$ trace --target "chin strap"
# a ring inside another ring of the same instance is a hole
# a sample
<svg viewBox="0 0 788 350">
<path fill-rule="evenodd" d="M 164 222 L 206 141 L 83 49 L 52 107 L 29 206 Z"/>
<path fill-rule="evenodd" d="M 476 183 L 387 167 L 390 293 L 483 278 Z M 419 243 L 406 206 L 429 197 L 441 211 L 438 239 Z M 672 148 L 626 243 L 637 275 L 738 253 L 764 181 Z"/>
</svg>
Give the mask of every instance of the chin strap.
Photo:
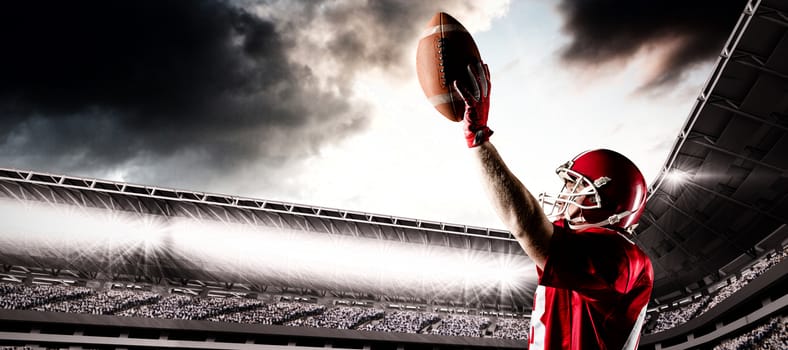
<svg viewBox="0 0 788 350">
<path fill-rule="evenodd" d="M 568 227 L 574 230 L 576 230 L 594 227 L 603 227 L 609 225 L 613 225 L 621 221 L 625 217 L 633 213 L 630 211 L 626 211 L 610 216 L 607 220 L 594 223 L 587 223 L 573 224 L 572 218 L 565 218 L 567 222 Z M 625 229 L 629 232 L 630 228 L 633 230 L 636 225 L 633 225 Z M 581 217 L 575 218 L 575 220 L 583 220 L 579 222 L 585 222 L 581 215 Z M 633 233 L 634 231 L 630 232 Z"/>
</svg>

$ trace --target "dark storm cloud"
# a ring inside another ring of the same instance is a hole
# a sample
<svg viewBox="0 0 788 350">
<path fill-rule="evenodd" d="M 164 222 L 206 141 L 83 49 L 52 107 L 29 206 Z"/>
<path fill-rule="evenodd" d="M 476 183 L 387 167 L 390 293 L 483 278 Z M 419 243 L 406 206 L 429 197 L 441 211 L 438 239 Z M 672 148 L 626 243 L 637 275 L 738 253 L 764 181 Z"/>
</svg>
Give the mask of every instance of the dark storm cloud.
<svg viewBox="0 0 788 350">
<path fill-rule="evenodd" d="M 747 0 L 703 0 L 693 1 L 671 0 L 619 1 L 613 0 L 562 0 L 559 7 L 565 18 L 564 29 L 571 37 L 571 41 L 563 52 L 563 57 L 567 62 L 594 65 L 618 59 L 626 59 L 642 48 L 673 42 L 678 46 L 661 59 L 660 70 L 646 87 L 656 87 L 675 82 L 683 72 L 697 63 L 714 57 L 719 54 L 724 44 L 746 4 Z"/>
<path fill-rule="evenodd" d="M 411 59 L 408 45 L 435 11 L 444 9 L 434 5 L 401 1 L 343 2 L 326 1 L 276 2 L 202 0 L 100 1 L 11 1 L 0 5 L 0 120 L 0 166 L 100 176 L 121 170 L 134 176 L 126 180 L 195 187 L 218 176 L 226 176 L 253 163 L 273 168 L 318 152 L 322 145 L 337 142 L 367 127 L 369 116 L 368 106 L 348 99 L 354 77 L 360 69 L 401 70 Z M 297 55 L 311 55 L 319 61 L 332 62 L 335 73 L 323 77 Z M 320 29 L 329 39 L 310 41 L 310 32 Z"/>
<path fill-rule="evenodd" d="M 472 13 L 475 9 L 473 1 L 453 0 L 438 3 L 421 1 L 397 0 L 379 0 L 366 2 L 350 1 L 308 1 L 289 4 L 289 11 L 301 15 L 289 17 L 285 26 L 288 33 L 298 33 L 306 28 L 323 28 L 327 24 L 331 29 L 331 34 L 328 40 L 303 44 L 318 52 L 328 52 L 332 61 L 336 63 L 334 75 L 340 79 L 353 75 L 352 71 L 359 69 L 379 68 L 412 78 L 415 61 L 415 39 L 420 35 L 429 19 L 438 11 Z"/>
<path fill-rule="evenodd" d="M 156 160 L 188 151 L 197 154 L 206 167 L 232 167 L 243 161 L 269 157 L 285 158 L 309 152 L 323 142 L 344 137 L 364 127 L 363 110 L 351 105 L 339 96 L 318 89 L 311 70 L 288 59 L 287 52 L 293 45 L 277 31 L 275 24 L 220 1 L 157 1 L 14 2 L 0 5 L 0 32 L 4 55 L 0 55 L 0 144 L 4 160 L 12 165 L 65 171 L 83 169 L 96 173 L 142 158 Z M 331 128 L 331 135 L 315 133 L 274 151 L 269 143 L 304 130 L 316 130 L 322 127 Z"/>
</svg>

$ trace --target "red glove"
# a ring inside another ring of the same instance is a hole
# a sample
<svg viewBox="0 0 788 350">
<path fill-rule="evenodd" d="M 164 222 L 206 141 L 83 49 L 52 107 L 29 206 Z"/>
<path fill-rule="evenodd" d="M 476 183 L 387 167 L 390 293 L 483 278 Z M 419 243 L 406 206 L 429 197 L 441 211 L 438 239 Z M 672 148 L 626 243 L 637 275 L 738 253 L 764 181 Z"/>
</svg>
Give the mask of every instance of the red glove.
<svg viewBox="0 0 788 350">
<path fill-rule="evenodd" d="M 456 80 L 453 83 L 454 88 L 460 95 L 465 103 L 465 111 L 463 121 L 464 133 L 469 148 L 476 147 L 489 140 L 493 132 L 487 125 L 491 87 L 489 71 L 487 64 L 480 63 L 467 65 L 467 69 L 471 79 L 472 89 L 470 92 L 465 86 L 459 86 Z"/>
</svg>

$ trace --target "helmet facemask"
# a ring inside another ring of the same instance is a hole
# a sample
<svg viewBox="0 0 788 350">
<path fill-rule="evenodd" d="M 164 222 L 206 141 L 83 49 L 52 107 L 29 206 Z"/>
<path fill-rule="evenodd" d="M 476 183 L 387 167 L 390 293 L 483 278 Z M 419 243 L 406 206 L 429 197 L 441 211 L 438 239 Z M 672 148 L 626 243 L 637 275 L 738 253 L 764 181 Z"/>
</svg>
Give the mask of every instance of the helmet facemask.
<svg viewBox="0 0 788 350">
<path fill-rule="evenodd" d="M 583 210 L 590 210 L 602 208 L 602 199 L 599 193 L 599 187 L 603 186 L 611 180 L 606 177 L 601 177 L 592 181 L 592 180 L 571 169 L 572 165 L 571 160 L 555 169 L 557 174 L 565 183 L 561 190 L 557 195 L 552 195 L 545 193 L 541 193 L 538 199 L 542 206 L 548 218 L 552 221 L 560 219 L 566 219 L 571 229 L 578 229 L 591 226 L 598 226 L 595 224 L 589 224 L 583 216 Z"/>
</svg>

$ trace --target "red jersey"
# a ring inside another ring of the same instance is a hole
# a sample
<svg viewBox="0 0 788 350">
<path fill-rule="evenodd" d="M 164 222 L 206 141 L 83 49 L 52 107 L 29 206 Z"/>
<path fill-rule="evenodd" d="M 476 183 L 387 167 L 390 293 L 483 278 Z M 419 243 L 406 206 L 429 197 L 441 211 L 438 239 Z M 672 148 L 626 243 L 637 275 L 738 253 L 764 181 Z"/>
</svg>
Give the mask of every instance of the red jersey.
<svg viewBox="0 0 788 350">
<path fill-rule="evenodd" d="M 654 276 L 650 260 L 643 251 L 623 235 L 607 228 L 593 228 L 576 231 L 564 227 L 564 222 L 554 222 L 554 230 L 543 271 L 537 267 L 539 283 L 534 296 L 534 307 L 531 319 L 529 350 L 546 349 L 553 350 L 636 349 L 653 285 Z"/>
</svg>

